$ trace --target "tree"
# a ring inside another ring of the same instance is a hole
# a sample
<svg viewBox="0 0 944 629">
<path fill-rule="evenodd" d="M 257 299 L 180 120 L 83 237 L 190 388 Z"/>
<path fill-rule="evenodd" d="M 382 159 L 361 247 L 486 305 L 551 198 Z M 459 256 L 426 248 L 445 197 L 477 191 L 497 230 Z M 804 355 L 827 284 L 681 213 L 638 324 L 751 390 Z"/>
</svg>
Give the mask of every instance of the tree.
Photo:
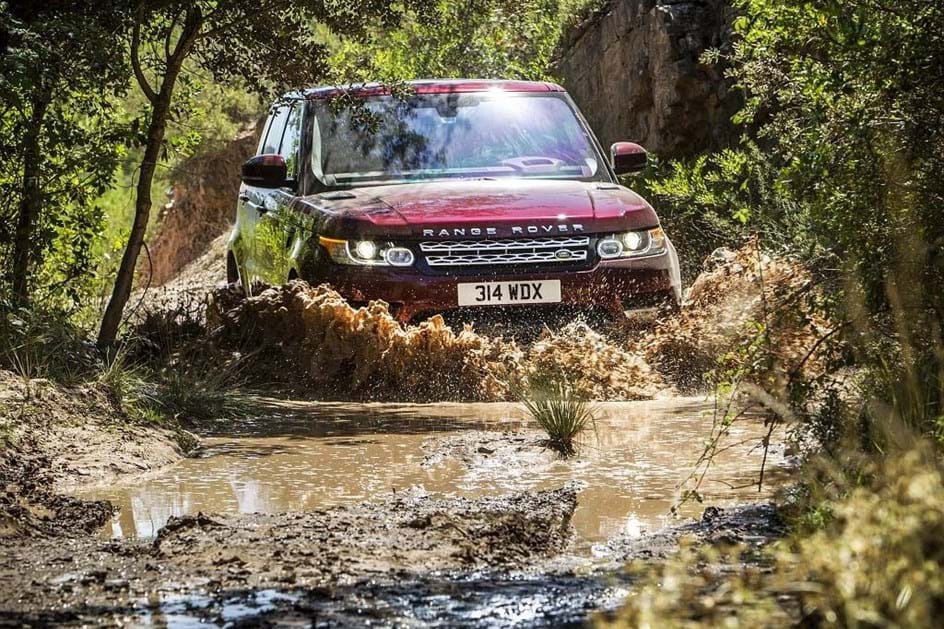
<svg viewBox="0 0 944 629">
<path fill-rule="evenodd" d="M 342 76 L 354 76 L 364 80 L 396 81 L 417 78 L 479 78 L 547 80 L 553 53 L 563 27 L 573 20 L 575 12 L 586 9 L 587 0 L 437 0 L 419 10 L 407 10 L 396 28 L 377 30 L 368 42 L 352 42 L 342 45 L 332 61 Z"/>
<path fill-rule="evenodd" d="M 91 228 L 92 202 L 109 183 L 114 169 L 118 140 L 116 130 L 110 126 L 110 98 L 124 89 L 125 67 L 113 34 L 121 29 L 121 19 L 107 0 L 97 0 L 92 7 L 62 0 L 43 3 L 14 1 L 0 4 L 0 93 L 3 146 L 0 167 L 0 211 L 5 218 L 0 234 L 12 223 L 13 231 L 0 240 L 9 244 L 2 252 L 5 276 L 17 305 L 29 305 L 34 273 L 47 262 L 46 255 L 58 238 L 65 277 L 87 270 L 87 252 L 95 229 Z"/>
<path fill-rule="evenodd" d="M 267 95 L 283 89 L 304 87 L 318 82 L 327 76 L 327 48 L 312 37 L 316 23 L 341 36 L 358 36 L 371 27 L 396 24 L 405 6 L 424 2 L 394 4 L 380 0 L 366 0 L 358 3 L 310 0 L 134 0 L 126 40 L 135 83 L 149 103 L 146 128 L 142 142 L 144 149 L 136 189 L 134 219 L 116 278 L 113 292 L 103 316 L 97 342 L 100 347 L 111 346 L 116 339 L 124 308 L 131 294 L 136 264 L 143 245 L 151 208 L 150 189 L 163 151 L 167 125 L 172 116 L 186 117 L 186 107 L 180 107 L 174 91 L 187 79 L 187 65 L 209 71 L 218 81 L 240 79 L 251 89 Z"/>
</svg>

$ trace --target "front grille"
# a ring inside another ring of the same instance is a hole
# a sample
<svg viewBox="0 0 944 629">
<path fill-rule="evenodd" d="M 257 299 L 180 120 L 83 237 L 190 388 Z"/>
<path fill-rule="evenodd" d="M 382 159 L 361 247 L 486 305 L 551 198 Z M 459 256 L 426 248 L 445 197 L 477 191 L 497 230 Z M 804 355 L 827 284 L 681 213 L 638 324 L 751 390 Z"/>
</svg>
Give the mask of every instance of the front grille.
<svg viewBox="0 0 944 629">
<path fill-rule="evenodd" d="M 434 267 L 480 266 L 497 265 L 560 264 L 586 261 L 589 255 L 590 237 L 567 236 L 561 237 L 486 240 L 476 241 L 467 240 L 459 241 L 428 241 L 419 243 L 419 247 L 428 265 Z"/>
</svg>

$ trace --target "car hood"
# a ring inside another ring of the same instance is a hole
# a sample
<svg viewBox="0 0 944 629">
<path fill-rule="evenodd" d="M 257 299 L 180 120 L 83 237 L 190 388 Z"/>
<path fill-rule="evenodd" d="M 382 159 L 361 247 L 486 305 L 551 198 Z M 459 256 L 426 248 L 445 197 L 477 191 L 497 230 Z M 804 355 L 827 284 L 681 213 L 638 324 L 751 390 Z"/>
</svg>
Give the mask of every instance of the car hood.
<svg viewBox="0 0 944 629">
<path fill-rule="evenodd" d="M 384 234 L 439 238 L 469 236 L 504 236 L 604 231 L 652 227 L 659 223 L 654 211 L 641 197 L 625 187 L 609 183 L 560 180 L 494 179 L 430 182 L 366 187 L 308 196 L 302 202 L 324 218 L 321 232 L 346 237 Z"/>
</svg>

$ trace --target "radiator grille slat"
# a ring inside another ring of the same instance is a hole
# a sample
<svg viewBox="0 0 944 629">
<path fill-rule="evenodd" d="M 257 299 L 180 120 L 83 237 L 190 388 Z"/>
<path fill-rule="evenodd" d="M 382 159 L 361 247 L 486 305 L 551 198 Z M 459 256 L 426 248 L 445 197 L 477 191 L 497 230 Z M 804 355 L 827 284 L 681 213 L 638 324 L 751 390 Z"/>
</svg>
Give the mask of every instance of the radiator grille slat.
<svg viewBox="0 0 944 629">
<path fill-rule="evenodd" d="M 565 236 L 559 237 L 481 240 L 426 241 L 419 243 L 419 247 L 428 264 L 435 267 L 571 263 L 586 261 L 589 255 L 590 237 Z"/>
</svg>

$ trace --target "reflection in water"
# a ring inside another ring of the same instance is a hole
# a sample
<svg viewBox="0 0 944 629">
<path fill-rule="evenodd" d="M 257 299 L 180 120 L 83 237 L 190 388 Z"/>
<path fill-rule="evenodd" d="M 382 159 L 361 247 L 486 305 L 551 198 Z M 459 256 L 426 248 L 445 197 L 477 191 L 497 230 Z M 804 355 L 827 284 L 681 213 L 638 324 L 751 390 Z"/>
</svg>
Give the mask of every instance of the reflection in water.
<svg viewBox="0 0 944 629">
<path fill-rule="evenodd" d="M 303 511 L 383 497 L 395 491 L 418 487 L 434 495 L 478 497 L 527 489 L 555 488 L 575 479 L 581 487 L 573 525 L 586 543 L 603 540 L 618 534 L 636 536 L 664 525 L 678 488 L 701 451 L 711 424 L 710 405 L 698 399 L 600 404 L 596 435 L 591 435 L 577 458 L 564 461 L 533 446 L 513 456 L 475 455 L 471 466 L 448 456 L 436 465 L 423 465 L 424 459 L 441 439 L 465 435 L 474 430 L 520 430 L 523 415 L 514 404 L 458 404 L 410 405 L 291 403 L 272 402 L 272 416 L 222 425 L 205 439 L 200 455 L 128 485 L 88 490 L 83 496 L 112 500 L 121 510 L 109 531 L 110 535 L 152 537 L 170 516 L 197 513 L 241 513 Z M 734 489 L 756 474 L 763 453 L 746 444 L 718 455 L 703 492 L 717 502 L 757 499 L 757 487 Z M 745 421 L 734 427 L 731 443 L 759 436 L 764 430 L 760 422 Z M 784 467 L 783 456 L 773 456 L 772 468 Z M 686 515 L 697 515 L 698 506 L 689 505 Z"/>
</svg>

